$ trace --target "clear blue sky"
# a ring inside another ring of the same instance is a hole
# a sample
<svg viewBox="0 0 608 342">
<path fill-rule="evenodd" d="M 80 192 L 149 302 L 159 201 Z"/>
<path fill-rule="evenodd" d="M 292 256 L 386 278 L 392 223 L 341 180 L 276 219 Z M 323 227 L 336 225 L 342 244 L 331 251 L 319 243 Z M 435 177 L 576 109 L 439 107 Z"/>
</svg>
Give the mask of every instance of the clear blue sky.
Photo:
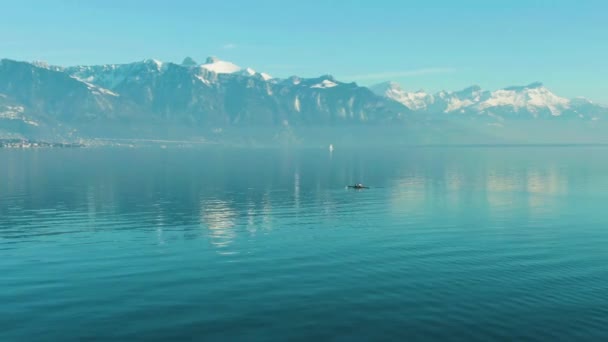
<svg viewBox="0 0 608 342">
<path fill-rule="evenodd" d="M 360 1 L 356 0 L 269 0 L 243 1 L 221 0 L 207 1 L 63 0 L 43 1 L 21 0 L 0 0 L 3 15 L 0 21 L 0 57 L 22 60 L 43 60 L 57 65 L 120 63 L 152 58 L 179 63 L 187 55 L 200 62 L 212 55 L 280 77 L 296 74 L 307 77 L 330 73 L 340 80 L 368 85 L 386 80 L 395 80 L 409 90 L 425 89 L 430 91 L 459 89 L 474 84 L 490 89 L 541 81 L 559 95 L 570 97 L 583 96 L 608 105 L 608 1 L 591 0 L 565 1 L 513 0 L 509 1 L 475 0 Z"/>
</svg>

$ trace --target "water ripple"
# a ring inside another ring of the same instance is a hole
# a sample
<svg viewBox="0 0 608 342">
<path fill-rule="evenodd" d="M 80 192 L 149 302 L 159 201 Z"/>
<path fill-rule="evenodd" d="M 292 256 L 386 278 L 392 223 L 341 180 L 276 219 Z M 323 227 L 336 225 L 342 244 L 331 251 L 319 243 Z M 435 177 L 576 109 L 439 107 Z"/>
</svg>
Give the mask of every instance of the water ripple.
<svg viewBox="0 0 608 342">
<path fill-rule="evenodd" d="M 330 161 L 313 152 L 301 156 L 263 155 L 264 165 L 244 165 L 244 160 L 256 160 L 256 155 L 206 154 L 201 151 L 162 156 L 151 155 L 135 157 L 124 151 L 96 156 L 107 161 L 101 165 L 85 154 L 69 154 L 70 161 L 84 166 L 68 176 L 49 166 L 68 156 L 25 158 L 28 172 L 15 172 L 10 185 L 0 182 L 0 296 L 0 340 L 156 339 L 255 340 L 281 339 L 408 340 L 600 340 L 608 335 L 608 290 L 607 215 L 603 215 L 608 185 L 608 166 L 579 152 L 571 156 L 541 154 L 533 160 L 505 150 L 498 154 L 474 150 L 457 155 L 440 151 L 411 151 L 379 157 L 377 153 L 344 155 L 335 152 Z M 343 186 L 361 180 L 374 185 L 369 191 L 351 191 Z M 118 167 L 128 161 L 135 163 L 136 176 Z M 6 169 L 0 169 L 0 179 L 6 179 Z"/>
</svg>

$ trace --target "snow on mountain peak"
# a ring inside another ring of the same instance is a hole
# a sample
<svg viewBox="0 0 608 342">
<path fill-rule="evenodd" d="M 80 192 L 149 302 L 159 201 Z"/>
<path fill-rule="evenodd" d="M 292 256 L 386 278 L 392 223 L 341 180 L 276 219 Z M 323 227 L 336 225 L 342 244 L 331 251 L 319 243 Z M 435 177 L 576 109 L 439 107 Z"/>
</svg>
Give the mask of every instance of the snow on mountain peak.
<svg viewBox="0 0 608 342">
<path fill-rule="evenodd" d="M 201 67 L 217 74 L 229 74 L 237 72 L 242 70 L 242 68 L 230 62 L 223 61 L 215 57 L 208 57 L 205 64 L 202 64 Z"/>
<path fill-rule="evenodd" d="M 154 65 L 157 70 L 160 71 L 162 68 L 164 63 L 163 62 L 156 59 L 145 59 L 143 62 L 146 64 L 150 65 Z"/>
<path fill-rule="evenodd" d="M 368 87 L 371 90 L 375 93 L 379 95 L 384 95 L 388 92 L 393 91 L 403 91 L 401 87 L 398 83 L 391 81 L 386 81 L 388 82 L 384 82 Z"/>
<path fill-rule="evenodd" d="M 49 67 L 49 66 L 48 62 L 39 60 L 37 60 L 32 62 L 33 65 L 41 68 L 45 68 L 48 69 Z"/>
<path fill-rule="evenodd" d="M 533 113 L 537 113 L 540 109 L 548 109 L 553 116 L 559 116 L 562 112 L 570 107 L 570 100 L 558 96 L 552 93 L 539 82 L 537 82 L 526 86 L 510 87 L 492 92 L 490 98 L 484 101 L 479 104 L 479 109 L 483 110 L 492 107 L 511 106 L 518 110 L 525 109 Z"/>
<path fill-rule="evenodd" d="M 434 102 L 433 96 L 421 90 L 414 92 L 408 92 L 402 89 L 398 83 L 388 81 L 390 82 L 385 82 L 369 87 L 371 91 L 378 95 L 387 97 L 400 103 L 412 110 L 417 110 L 426 109 L 428 105 Z"/>
<path fill-rule="evenodd" d="M 293 85 L 299 85 L 301 82 L 301 78 L 297 76 L 291 76 L 286 80 Z"/>
<path fill-rule="evenodd" d="M 255 70 L 251 68 L 243 68 L 233 63 L 221 60 L 216 57 L 208 57 L 205 64 L 200 65 L 201 69 L 212 72 L 216 74 L 233 74 L 241 76 L 250 77 L 255 77 L 260 78 L 266 81 L 274 78 L 266 73 L 259 73 Z"/>
<path fill-rule="evenodd" d="M 238 72 L 239 75 L 250 77 L 254 77 L 254 76 L 262 79 L 265 81 L 267 81 L 273 78 L 273 77 L 265 73 L 259 73 L 254 70 L 255 69 L 250 68 L 246 68 L 239 71 Z"/>
<path fill-rule="evenodd" d="M 524 86 L 515 86 L 493 91 L 485 91 L 476 85 L 468 87 L 459 91 L 443 91 L 434 95 L 428 94 L 423 91 L 413 92 L 404 91 L 399 85 L 393 82 L 385 82 L 369 88 L 378 95 L 392 99 L 402 104 L 412 110 L 430 110 L 448 113 L 469 111 L 482 113 L 503 107 L 510 107 L 517 112 L 524 110 L 530 112 L 535 116 L 543 112 L 547 112 L 554 116 L 559 116 L 571 107 L 571 101 L 553 94 L 538 81 Z"/>
<path fill-rule="evenodd" d="M 311 88 L 319 88 L 323 89 L 330 88 L 337 86 L 338 84 L 328 79 L 324 79 L 322 82 L 312 85 Z"/>
<path fill-rule="evenodd" d="M 254 69 L 247 67 L 249 68 L 244 69 L 243 72 L 243 73 L 247 75 L 252 76 L 256 74 L 256 71 Z"/>
</svg>

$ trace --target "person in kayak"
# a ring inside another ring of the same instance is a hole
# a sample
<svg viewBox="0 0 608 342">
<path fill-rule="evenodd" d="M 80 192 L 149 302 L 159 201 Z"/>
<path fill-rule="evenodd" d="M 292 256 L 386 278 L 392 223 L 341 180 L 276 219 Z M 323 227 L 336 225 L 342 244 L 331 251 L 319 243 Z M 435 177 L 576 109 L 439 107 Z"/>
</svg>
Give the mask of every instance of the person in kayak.
<svg viewBox="0 0 608 342">
<path fill-rule="evenodd" d="M 358 183 L 354 185 L 349 185 L 348 188 L 359 189 L 369 189 L 369 187 L 367 187 L 360 183 Z"/>
</svg>

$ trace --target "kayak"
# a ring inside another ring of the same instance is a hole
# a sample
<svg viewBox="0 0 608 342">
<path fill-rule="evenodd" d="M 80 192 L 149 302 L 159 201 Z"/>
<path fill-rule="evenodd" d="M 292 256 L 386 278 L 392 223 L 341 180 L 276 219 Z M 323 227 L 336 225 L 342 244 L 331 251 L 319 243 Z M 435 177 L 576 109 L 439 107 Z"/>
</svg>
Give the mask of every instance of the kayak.
<svg viewBox="0 0 608 342">
<path fill-rule="evenodd" d="M 354 184 L 356 185 L 351 185 L 347 186 L 348 188 L 355 189 L 369 189 L 369 187 L 364 186 L 361 184 Z"/>
</svg>

